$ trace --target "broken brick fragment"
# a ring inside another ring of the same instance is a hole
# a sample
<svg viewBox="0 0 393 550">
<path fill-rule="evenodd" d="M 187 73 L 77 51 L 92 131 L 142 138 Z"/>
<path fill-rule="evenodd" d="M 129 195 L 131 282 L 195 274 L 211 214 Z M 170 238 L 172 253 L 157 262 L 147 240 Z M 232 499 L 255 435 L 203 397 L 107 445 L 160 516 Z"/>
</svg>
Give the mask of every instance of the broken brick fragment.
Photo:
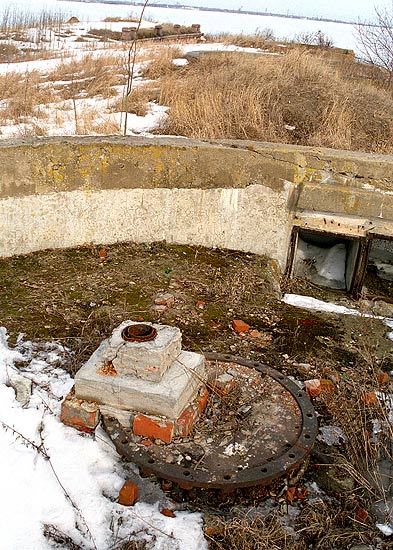
<svg viewBox="0 0 393 550">
<path fill-rule="evenodd" d="M 154 417 L 147 416 L 143 414 L 138 414 L 134 416 L 133 429 L 133 433 L 142 437 L 154 440 L 157 439 L 162 441 L 165 443 L 171 443 L 174 433 L 174 422 Z"/>
<path fill-rule="evenodd" d="M 210 382 L 210 385 L 213 391 L 218 395 L 222 397 L 228 395 L 232 391 L 236 384 L 235 378 L 231 375 L 227 373 L 224 373 L 219 376 Z"/>
<path fill-rule="evenodd" d="M 74 393 L 72 390 L 66 397 L 61 406 L 61 414 L 60 419 L 62 423 L 83 432 L 88 433 L 93 432 L 98 424 L 100 417 L 99 407 L 97 403 L 93 402 L 84 401 L 76 398 Z"/>
<path fill-rule="evenodd" d="M 160 306 L 165 306 L 169 308 L 170 307 L 174 305 L 174 295 L 170 293 L 166 293 L 156 297 L 154 300 L 155 305 Z"/>
<path fill-rule="evenodd" d="M 316 397 L 321 394 L 322 391 L 321 382 L 319 379 L 313 379 L 309 380 L 306 380 L 304 383 L 307 395 L 310 397 Z"/>
<path fill-rule="evenodd" d="M 389 374 L 385 372 L 381 371 L 378 374 L 378 381 L 379 385 L 383 385 L 388 383 L 389 381 Z"/>
<path fill-rule="evenodd" d="M 125 506 L 132 506 L 136 501 L 138 497 L 138 488 L 136 484 L 132 481 L 128 480 L 123 485 L 119 493 L 118 502 Z"/>
<path fill-rule="evenodd" d="M 172 518 L 176 517 L 175 513 L 170 509 L 166 508 L 164 508 L 159 512 L 163 515 L 167 517 L 171 517 Z"/>
<path fill-rule="evenodd" d="M 199 299 L 196 303 L 195 307 L 198 309 L 204 309 L 205 303 L 204 301 L 200 300 Z"/>
<path fill-rule="evenodd" d="M 239 333 L 241 333 L 248 332 L 250 328 L 250 325 L 241 320 L 232 320 L 232 326 L 235 331 Z"/>
<path fill-rule="evenodd" d="M 202 388 L 199 394 L 193 402 L 188 406 L 184 410 L 175 423 L 175 434 L 181 437 L 187 437 L 190 433 L 196 420 L 197 420 L 204 410 L 206 406 L 209 394 L 208 388 Z"/>
<path fill-rule="evenodd" d="M 376 393 L 373 391 L 371 391 L 363 395 L 363 399 L 364 403 L 366 406 L 370 406 L 375 405 L 378 401 L 378 399 Z"/>
<path fill-rule="evenodd" d="M 335 392 L 336 391 L 336 387 L 332 380 L 328 379 L 320 379 L 320 381 L 321 393 L 326 394 L 331 394 Z"/>
<path fill-rule="evenodd" d="M 204 386 L 199 392 L 199 394 L 195 400 L 195 402 L 198 408 L 198 412 L 200 416 L 201 415 L 205 409 L 208 401 L 209 393 L 208 389 Z"/>
</svg>

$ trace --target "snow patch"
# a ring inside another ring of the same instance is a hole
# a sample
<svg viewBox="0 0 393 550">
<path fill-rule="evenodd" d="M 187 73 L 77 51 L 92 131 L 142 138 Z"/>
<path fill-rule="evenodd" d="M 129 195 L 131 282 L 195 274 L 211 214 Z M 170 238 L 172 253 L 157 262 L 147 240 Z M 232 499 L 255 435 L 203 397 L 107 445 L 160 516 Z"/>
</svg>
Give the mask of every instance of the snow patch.
<svg viewBox="0 0 393 550">
<path fill-rule="evenodd" d="M 0 471 L 0 512 L 3 524 L 8 528 L 2 530 L 1 547 L 10 550 L 29 548 L 36 550 L 50 550 L 55 547 L 44 535 L 44 525 L 65 534 L 74 544 L 90 550 L 109 550 L 133 539 L 143 539 L 149 543 L 149 548 L 159 550 L 207 550 L 207 543 L 203 536 L 201 515 L 197 513 L 177 512 L 175 518 L 164 517 L 160 512 L 158 503 L 152 505 L 140 501 L 133 508 L 126 508 L 116 502 L 119 490 L 127 476 L 112 443 L 101 428 L 96 429 L 95 437 L 83 434 L 62 424 L 59 419 L 61 401 L 73 385 L 73 379 L 61 368 L 71 353 L 64 346 L 54 343 L 39 345 L 19 339 L 17 346 L 13 349 L 8 346 L 6 329 L 0 327 L 0 442 L 2 461 Z M 16 401 L 14 390 L 6 385 L 12 371 L 32 381 L 33 394 L 26 408 Z M 15 361 L 24 365 L 16 370 Z"/>
</svg>

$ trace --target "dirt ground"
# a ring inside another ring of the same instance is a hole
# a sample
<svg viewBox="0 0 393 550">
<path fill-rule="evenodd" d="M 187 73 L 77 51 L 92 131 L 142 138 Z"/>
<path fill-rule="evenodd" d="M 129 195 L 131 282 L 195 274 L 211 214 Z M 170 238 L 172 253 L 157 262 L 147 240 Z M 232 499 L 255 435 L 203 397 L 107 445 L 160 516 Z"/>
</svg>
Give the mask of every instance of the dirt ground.
<svg viewBox="0 0 393 550">
<path fill-rule="evenodd" d="M 370 548 L 388 548 L 390 543 L 376 528 L 372 505 L 378 491 L 362 476 L 354 474 L 369 469 L 368 456 L 380 456 L 375 448 L 370 455 L 372 419 L 381 412 L 366 396 L 378 390 L 391 391 L 390 373 L 393 369 L 393 344 L 386 336 L 388 329 L 380 320 L 307 311 L 281 302 L 282 293 L 297 293 L 393 318 L 393 307 L 388 299 L 376 298 L 355 302 L 343 292 L 322 289 L 300 280 L 282 281 L 277 265 L 264 257 L 243 253 L 186 246 L 170 246 L 160 242 L 152 244 L 119 244 L 106 247 L 88 246 L 65 250 L 45 251 L 0 260 L 0 326 L 6 327 L 12 344 L 21 332 L 26 339 L 47 341 L 51 339 L 63 342 L 69 349 L 69 371 L 74 374 L 112 329 L 125 319 L 153 321 L 179 326 L 183 335 L 183 349 L 201 352 L 211 351 L 226 353 L 263 362 L 300 381 L 315 379 L 329 380 L 328 391 L 312 398 L 322 425 L 340 425 L 347 439 L 347 444 L 332 448 L 318 442 L 308 472 L 292 486 L 275 487 L 271 495 L 278 506 L 298 505 L 297 528 L 303 533 L 300 539 L 289 539 L 277 528 L 277 536 L 284 537 L 281 541 L 266 538 L 271 531 L 271 520 L 239 519 L 233 509 L 246 501 L 254 507 L 270 494 L 256 488 L 251 494 L 236 497 L 222 496 L 212 499 L 210 495 L 172 493 L 178 501 L 191 501 L 191 507 L 206 511 L 206 532 L 212 549 L 233 548 L 356 548 L 355 543 L 371 544 Z M 251 532 L 254 528 L 263 534 L 271 546 L 235 546 L 241 529 Z M 173 294 L 175 303 L 160 316 L 152 309 L 155 298 L 164 292 Z M 306 499 L 305 483 L 316 481 L 328 495 L 316 503 Z M 232 320 L 243 320 L 252 329 L 244 335 L 233 330 Z M 363 510 L 364 516 L 356 516 L 356 510 Z M 372 280 L 365 283 L 372 289 Z"/>
<path fill-rule="evenodd" d="M 105 248 L 106 258 L 100 258 L 100 247 L 89 246 L 55 251 L 49 250 L 0 260 L 0 323 L 7 328 L 12 343 L 22 331 L 26 338 L 37 340 L 54 339 L 64 341 L 77 356 L 77 361 L 83 362 L 116 325 L 125 319 L 153 321 L 158 318 L 152 309 L 155 296 L 168 291 L 175 296 L 175 304 L 159 317 L 160 322 L 179 326 L 183 335 L 183 348 L 195 351 L 216 351 L 259 360 L 295 376 L 301 375 L 291 363 L 309 363 L 319 369 L 330 366 L 342 370 L 364 361 L 364 355 L 373 352 L 374 359 L 386 372 L 393 369 L 392 344 L 385 337 L 387 330 L 379 321 L 349 316 L 328 315 L 296 308 L 281 302 L 282 291 L 308 295 L 370 312 L 375 302 L 354 302 L 344 293 L 321 289 L 303 281 L 282 282 L 275 262 L 257 255 L 187 246 L 169 246 L 163 243 L 149 244 L 118 244 Z M 241 319 L 262 334 L 258 337 L 241 336 L 232 329 L 233 319 Z"/>
</svg>

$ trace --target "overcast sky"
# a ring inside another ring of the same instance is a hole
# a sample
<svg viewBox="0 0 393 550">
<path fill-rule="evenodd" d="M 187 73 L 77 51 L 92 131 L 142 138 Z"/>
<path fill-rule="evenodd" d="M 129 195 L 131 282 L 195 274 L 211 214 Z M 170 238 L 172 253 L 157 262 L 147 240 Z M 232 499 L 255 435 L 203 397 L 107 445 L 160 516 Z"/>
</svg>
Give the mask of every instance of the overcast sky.
<svg viewBox="0 0 393 550">
<path fill-rule="evenodd" d="M 162 2 L 174 4 L 178 3 L 188 5 L 195 5 L 236 9 L 240 8 L 258 11 L 266 11 L 276 13 L 291 14 L 309 16 L 323 17 L 356 21 L 359 19 L 372 19 L 374 10 L 374 5 L 383 6 L 392 6 L 393 4 L 390 0 L 296 0 L 150 0 L 151 5 L 155 2 Z"/>
</svg>

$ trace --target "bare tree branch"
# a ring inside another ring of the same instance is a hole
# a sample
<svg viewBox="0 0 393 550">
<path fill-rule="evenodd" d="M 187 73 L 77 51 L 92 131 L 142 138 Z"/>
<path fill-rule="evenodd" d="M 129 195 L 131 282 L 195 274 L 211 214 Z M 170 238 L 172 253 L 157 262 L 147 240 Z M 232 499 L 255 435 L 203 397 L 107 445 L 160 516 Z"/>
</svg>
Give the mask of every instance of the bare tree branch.
<svg viewBox="0 0 393 550">
<path fill-rule="evenodd" d="M 355 28 L 355 33 L 361 54 L 367 63 L 383 68 L 388 72 L 388 80 L 390 81 L 393 75 L 393 1 L 390 8 L 374 8 L 376 21 L 374 24 L 369 22 L 359 22 Z"/>
<path fill-rule="evenodd" d="M 137 52 L 137 37 L 143 18 L 143 16 L 149 0 L 145 0 L 140 14 L 134 39 L 133 40 L 128 51 L 127 64 L 127 79 L 124 96 L 124 112 L 125 110 L 124 120 L 123 135 L 126 136 L 127 134 L 128 106 L 130 96 L 132 92 L 133 83 L 134 77 L 136 56 Z"/>
</svg>

